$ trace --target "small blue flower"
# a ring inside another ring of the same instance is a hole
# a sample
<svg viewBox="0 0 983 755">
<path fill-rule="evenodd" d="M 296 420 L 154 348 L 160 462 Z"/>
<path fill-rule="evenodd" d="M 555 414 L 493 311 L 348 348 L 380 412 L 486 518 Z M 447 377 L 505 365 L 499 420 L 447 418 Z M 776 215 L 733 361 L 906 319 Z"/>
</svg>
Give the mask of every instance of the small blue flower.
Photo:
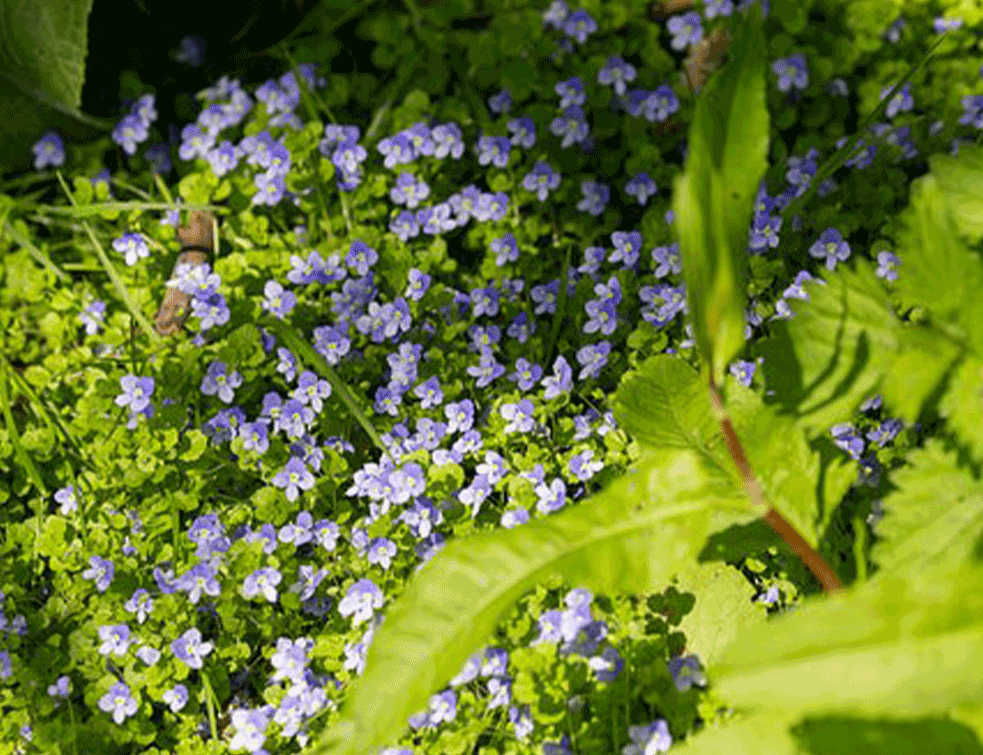
<svg viewBox="0 0 983 755">
<path fill-rule="evenodd" d="M 597 82 L 602 84 L 613 86 L 616 95 L 623 96 L 626 91 L 626 82 L 631 82 L 635 80 L 637 74 L 635 68 L 618 56 L 613 56 L 608 58 L 606 65 L 598 72 Z"/>
<path fill-rule="evenodd" d="M 849 258 L 851 251 L 849 245 L 843 238 L 842 234 L 835 228 L 828 228 L 821 234 L 819 239 L 809 248 L 809 254 L 814 257 L 825 261 L 826 268 L 830 271 L 835 270 L 838 261 L 844 261 Z"/>
<path fill-rule="evenodd" d="M 700 43 L 703 33 L 700 14 L 694 10 L 685 14 L 673 16 L 667 21 L 667 28 L 673 36 L 670 45 L 674 50 L 681 51 L 689 45 Z"/>
<path fill-rule="evenodd" d="M 639 173 L 629 180 L 625 185 L 624 189 L 627 194 L 636 198 L 639 204 L 644 206 L 647 202 L 648 198 L 657 194 L 658 190 L 654 181 L 645 173 Z"/>
<path fill-rule="evenodd" d="M 522 147 L 528 149 L 532 148 L 536 144 L 535 123 L 531 118 L 526 117 L 511 119 L 508 123 L 508 129 L 512 135 L 511 142 L 512 146 Z"/>
<path fill-rule="evenodd" d="M 539 161 L 534 166 L 531 172 L 526 175 L 523 180 L 523 187 L 529 191 L 536 193 L 540 202 L 545 201 L 550 191 L 558 188 L 560 184 L 561 178 L 546 162 Z"/>
<path fill-rule="evenodd" d="M 575 39 L 580 44 L 584 43 L 588 35 L 598 30 L 597 24 L 585 9 L 579 9 L 567 17 L 564 23 L 563 30 L 566 35 Z"/>
<path fill-rule="evenodd" d="M 35 143 L 32 149 L 35 155 L 34 168 L 40 170 L 49 166 L 57 167 L 64 164 L 66 155 L 63 141 L 56 131 L 50 130 Z"/>
<path fill-rule="evenodd" d="M 149 256 L 150 252 L 147 244 L 143 237 L 140 233 L 128 233 L 114 240 L 112 245 L 115 251 L 123 254 L 127 265 L 131 266 L 136 264 L 138 260 Z"/>
<path fill-rule="evenodd" d="M 808 75 L 805 56 L 801 54 L 797 54 L 788 57 L 779 59 L 773 62 L 772 69 L 779 77 L 778 87 L 781 92 L 788 92 L 794 87 L 803 91 L 808 85 Z"/>
<path fill-rule="evenodd" d="M 494 113 L 499 114 L 508 113 L 511 109 L 513 104 L 513 100 L 511 95 L 507 89 L 502 89 L 499 93 L 489 98 L 488 103 L 489 109 Z"/>
<path fill-rule="evenodd" d="M 876 272 L 877 277 L 883 278 L 892 282 L 896 280 L 898 276 L 898 268 L 902 261 L 893 253 L 889 251 L 882 251 L 878 253 L 878 268 Z"/>
</svg>

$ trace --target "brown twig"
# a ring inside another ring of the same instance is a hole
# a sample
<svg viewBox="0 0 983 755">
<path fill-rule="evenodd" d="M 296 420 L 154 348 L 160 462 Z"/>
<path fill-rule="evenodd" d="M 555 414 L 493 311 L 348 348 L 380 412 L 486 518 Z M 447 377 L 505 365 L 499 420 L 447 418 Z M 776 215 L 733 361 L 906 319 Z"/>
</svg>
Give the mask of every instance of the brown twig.
<svg viewBox="0 0 983 755">
<path fill-rule="evenodd" d="M 215 245 L 213 231 L 214 216 L 210 213 L 197 210 L 191 212 L 188 225 L 177 229 L 177 236 L 183 247 L 171 275 L 172 280 L 177 276 L 178 266 L 185 264 L 198 266 L 208 263 Z M 190 305 L 191 296 L 182 292 L 176 287 L 169 287 L 155 317 L 155 328 L 161 336 L 171 335 L 179 331 L 190 314 Z"/>
<path fill-rule="evenodd" d="M 711 400 L 715 413 L 719 420 L 729 452 L 744 482 L 751 501 L 769 509 L 763 518 L 811 571 L 827 593 L 842 589 L 842 585 L 832 568 L 820 556 L 781 515 L 766 503 L 724 406 L 722 398 L 712 381 L 709 387 Z"/>
<path fill-rule="evenodd" d="M 694 0 L 663 0 L 660 2 L 654 2 L 649 4 L 648 9 L 648 18 L 652 20 L 662 20 L 671 16 L 677 13 L 688 11 L 694 7 Z"/>
</svg>

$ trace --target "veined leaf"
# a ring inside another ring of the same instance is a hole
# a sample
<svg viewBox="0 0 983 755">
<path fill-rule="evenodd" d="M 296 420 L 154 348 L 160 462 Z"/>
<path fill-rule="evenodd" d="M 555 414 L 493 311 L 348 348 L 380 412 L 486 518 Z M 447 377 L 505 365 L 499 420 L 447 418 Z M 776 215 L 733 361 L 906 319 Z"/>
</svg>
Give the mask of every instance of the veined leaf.
<svg viewBox="0 0 983 755">
<path fill-rule="evenodd" d="M 794 319 L 772 323 L 772 336 L 760 343 L 756 351 L 764 356 L 763 370 L 768 388 L 775 391 L 775 397 L 782 409 L 798 417 L 811 432 L 822 433 L 836 423 L 848 419 L 859 404 L 876 392 L 883 372 L 898 349 L 901 325 L 894 313 L 882 284 L 877 280 L 869 263 L 858 258 L 855 271 L 844 267 L 828 277 L 825 285 L 808 281 L 803 285 L 811 301 L 794 301 Z"/>
<path fill-rule="evenodd" d="M 768 504 L 780 513 L 814 549 L 847 490 L 856 478 L 855 465 L 840 456 L 822 461 L 820 452 L 809 447 L 805 433 L 796 419 L 778 414 L 775 407 L 764 404 L 756 392 L 739 384 L 728 376 L 727 405 L 735 430 Z"/>
<path fill-rule="evenodd" d="M 744 347 L 745 276 L 747 231 L 759 182 L 767 167 L 769 120 L 765 99 L 764 42 L 760 18 L 753 9 L 748 20 L 738 28 L 731 50 L 732 61 L 722 73 L 714 77 L 698 101 L 689 135 L 685 172 L 674 181 L 673 202 L 694 337 L 703 360 L 716 384 L 721 384 L 727 363 Z"/>
<path fill-rule="evenodd" d="M 680 576 L 677 589 L 684 589 L 696 595 L 696 601 L 692 611 L 683 616 L 678 629 L 685 633 L 687 640 L 686 653 L 696 653 L 704 666 L 714 663 L 724 648 L 748 627 L 764 623 L 767 615 L 765 607 L 752 601 L 755 589 L 737 569 L 725 563 L 696 564 L 692 570 Z"/>
<path fill-rule="evenodd" d="M 884 573 L 854 589 L 805 603 L 795 612 L 743 633 L 737 642 L 726 649 L 720 662 L 708 671 L 717 691 L 736 706 L 754 706 L 800 713 L 860 715 L 881 714 L 904 716 L 943 713 L 963 701 L 983 698 L 983 680 L 977 660 L 983 655 L 983 568 L 978 563 L 955 570 L 943 567 L 900 575 Z"/>
<path fill-rule="evenodd" d="M 871 558 L 883 571 L 906 570 L 921 570 L 932 564 L 949 564 L 955 566 L 971 559 L 975 553 L 983 550 L 983 485 L 967 474 L 967 469 L 958 467 L 955 451 L 945 452 L 939 439 L 927 439 L 923 448 L 913 450 L 907 458 L 908 465 L 892 473 L 892 482 L 897 488 L 883 498 L 884 518 L 876 527 L 878 539 L 872 549 Z"/>
<path fill-rule="evenodd" d="M 963 360 L 953 372 L 949 386 L 940 403 L 939 410 L 941 414 L 962 441 L 968 444 L 970 451 L 976 461 L 983 461 L 983 358 L 973 355 Z"/>
<path fill-rule="evenodd" d="M 935 177 L 947 200 L 957 227 L 973 243 L 978 243 L 983 237 L 983 150 L 975 144 L 960 145 L 958 156 L 936 154 L 929 157 L 931 173 Z"/>
<path fill-rule="evenodd" d="M 912 182 L 910 205 L 902 212 L 903 225 L 897 236 L 901 266 L 896 286 L 906 302 L 923 304 L 931 313 L 933 318 L 968 331 L 972 328 L 983 334 L 978 318 L 983 310 L 978 293 L 983 289 L 983 268 L 978 254 L 971 253 L 959 237 L 947 195 L 939 178 L 930 173 Z M 983 346 L 983 341 L 977 340 L 977 346 Z"/>
<path fill-rule="evenodd" d="M 709 468 L 716 468 L 720 477 L 730 484 L 740 484 L 723 441 L 720 425 L 712 413 L 706 385 L 701 383 L 697 372 L 679 357 L 661 354 L 647 360 L 636 369 L 623 376 L 613 400 L 613 410 L 620 426 L 643 446 L 652 449 L 689 449 L 702 454 Z"/>
<path fill-rule="evenodd" d="M 513 530 L 485 532 L 451 542 L 416 574 L 390 611 L 368 650 L 365 675 L 355 681 L 341 714 L 342 718 L 313 752 L 370 755 L 406 728 L 408 717 L 426 708 L 429 697 L 458 673 L 466 659 L 487 640 L 523 594 L 541 581 L 556 575 L 598 592 L 642 593 L 664 588 L 669 577 L 693 561 L 709 533 L 755 518 L 745 497 L 723 498 L 706 494 L 707 480 L 699 458 L 691 452 L 677 451 L 644 456 L 634 473 L 627 474 L 589 501 Z"/>
<path fill-rule="evenodd" d="M 904 719 L 892 717 L 864 717 L 852 715 L 836 715 L 799 717 L 776 711 L 751 713 L 742 720 L 723 724 L 700 732 L 683 743 L 679 750 L 682 755 L 718 755 L 722 753 L 753 753 L 757 755 L 825 755 L 835 753 L 862 753 L 866 755 L 898 755 L 902 753 L 920 753 L 924 755 L 979 755 L 983 750 L 980 739 L 972 725 L 960 720 L 950 720 L 945 716 L 928 717 L 920 716 Z"/>
<path fill-rule="evenodd" d="M 755 392 L 740 385 L 729 376 L 725 379 L 728 411 L 739 439 L 767 501 L 814 547 L 847 489 L 855 478 L 855 469 L 843 459 L 821 465 L 819 453 L 809 447 L 804 433 L 793 418 L 779 415 L 774 408 L 763 404 Z M 657 355 L 623 377 L 614 400 L 614 410 L 621 426 L 645 449 L 689 449 L 701 457 L 707 470 L 722 486 L 740 488 L 742 482 L 724 441 L 720 424 L 712 415 L 706 386 L 702 385 L 696 372 L 678 357 Z"/>
<path fill-rule="evenodd" d="M 920 324 L 902 328 L 899 334 L 899 349 L 885 370 L 879 390 L 892 415 L 911 423 L 917 419 L 926 400 L 935 390 L 963 354 L 964 347 L 933 326 Z"/>
</svg>

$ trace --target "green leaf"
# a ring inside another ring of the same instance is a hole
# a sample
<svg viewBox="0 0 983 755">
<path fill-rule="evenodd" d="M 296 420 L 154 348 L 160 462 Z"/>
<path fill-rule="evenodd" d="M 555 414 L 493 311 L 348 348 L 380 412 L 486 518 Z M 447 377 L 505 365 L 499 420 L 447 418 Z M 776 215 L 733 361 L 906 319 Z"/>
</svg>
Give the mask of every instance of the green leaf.
<svg viewBox="0 0 983 755">
<path fill-rule="evenodd" d="M 936 179 L 948 202 L 955 222 L 961 233 L 967 237 L 971 243 L 978 243 L 983 237 L 983 149 L 974 144 L 960 145 L 958 156 L 935 154 L 929 157 L 931 172 Z"/>
<path fill-rule="evenodd" d="M 907 577 L 884 573 L 852 590 L 805 602 L 795 612 L 743 633 L 709 672 L 716 690 L 736 706 L 752 706 L 801 713 L 860 715 L 887 714 L 899 716 L 941 714 L 963 701 L 983 698 L 983 677 L 975 660 L 983 654 L 983 568 L 975 566 L 960 569 L 942 568 L 910 573 Z"/>
<path fill-rule="evenodd" d="M 983 749 L 973 728 L 964 722 L 943 717 L 929 718 L 921 716 L 905 719 L 843 715 L 797 717 L 777 711 L 753 713 L 741 720 L 704 730 L 682 743 L 677 751 L 682 755 L 718 755 L 722 753 L 752 753 L 759 755 L 829 755 L 833 753 L 862 753 L 866 755 L 898 755 L 902 753 L 918 753 L 925 755 L 980 755 Z"/>
<path fill-rule="evenodd" d="M 958 467 L 956 452 L 944 450 L 941 440 L 927 439 L 923 448 L 913 450 L 907 458 L 905 467 L 892 472 L 891 481 L 896 488 L 882 499 L 884 518 L 876 526 L 877 541 L 872 548 L 871 558 L 883 571 L 904 570 L 921 570 L 932 564 L 958 565 L 980 555 L 983 550 L 983 484 L 969 476 L 966 469 Z"/>
<path fill-rule="evenodd" d="M 0 152 L 0 167 L 7 169 L 21 166 L 26 168 L 33 160 L 30 149 L 46 129 L 55 127 L 70 133 L 62 135 L 79 136 L 87 130 L 112 128 L 110 122 L 83 114 L 80 109 L 87 45 L 87 26 L 93 0 L 46 0 L 42 2 L 24 2 L 17 0 L 0 0 L 0 116 L 4 125 L 4 137 Z"/>
<path fill-rule="evenodd" d="M 945 418 L 960 440 L 968 444 L 970 453 L 977 462 L 983 461 L 983 359 L 976 356 L 969 356 L 954 370 L 947 390 L 940 401 L 939 410 L 940 415 Z"/>
<path fill-rule="evenodd" d="M 714 663 L 724 648 L 746 629 L 764 622 L 767 614 L 763 606 L 752 602 L 755 589 L 736 568 L 722 563 L 700 564 L 692 572 L 680 577 L 677 589 L 689 591 L 697 597 L 693 609 L 682 618 L 678 628 L 687 636 L 687 653 L 696 653 L 704 666 Z"/>
<path fill-rule="evenodd" d="M 556 575 L 599 592 L 645 592 L 664 588 L 668 578 L 692 561 L 710 532 L 753 519 L 746 500 L 711 496 L 698 456 L 680 451 L 647 456 L 635 473 L 624 476 L 590 501 L 513 530 L 484 532 L 452 541 L 411 579 L 405 591 L 390 609 L 368 652 L 365 674 L 354 682 L 339 721 L 311 751 L 318 753 L 371 753 L 401 733 L 409 716 L 424 708 L 430 695 L 452 678 L 471 654 L 487 641 L 521 596 L 536 585 Z"/>
<path fill-rule="evenodd" d="M 771 323 L 772 336 L 758 344 L 755 351 L 764 356 L 763 369 L 768 390 L 775 390 L 775 399 L 784 411 L 796 415 L 811 432 L 820 433 L 849 418 L 860 403 L 876 392 L 882 373 L 897 351 L 901 324 L 894 314 L 882 284 L 877 280 L 869 263 L 858 258 L 855 271 L 843 266 L 826 279 L 826 285 L 807 281 L 804 286 L 810 302 L 792 301 L 794 316 L 791 320 Z"/>
<path fill-rule="evenodd" d="M 688 449 L 700 453 L 709 467 L 716 467 L 721 482 L 733 485 L 736 492 L 741 483 L 724 444 L 719 422 L 713 417 L 706 387 L 700 382 L 698 373 L 679 357 L 661 354 L 647 360 L 636 369 L 624 375 L 615 394 L 612 407 L 619 425 L 641 445 L 653 449 Z"/>
<path fill-rule="evenodd" d="M 978 254 L 971 253 L 960 239 L 942 183 L 931 173 L 912 182 L 910 205 L 901 215 L 902 227 L 897 235 L 898 255 L 902 261 L 896 286 L 905 302 L 924 304 L 931 311 L 933 318 L 980 332 L 979 317 L 983 311 L 978 294 L 983 288 L 983 271 Z M 983 346 L 983 341 L 977 339 L 978 345 Z"/>
<path fill-rule="evenodd" d="M 886 404 L 890 407 L 892 415 L 911 423 L 917 419 L 926 400 L 934 391 L 962 354 L 961 345 L 930 324 L 926 326 L 905 327 L 900 331 L 899 349 L 886 369 L 879 389 Z"/>
<path fill-rule="evenodd" d="M 715 384 L 722 384 L 726 366 L 744 347 L 744 321 L 747 232 L 755 195 L 767 167 L 769 120 L 765 99 L 765 66 L 761 51 L 766 47 L 759 16 L 753 11 L 749 20 L 739 27 L 731 47 L 732 61 L 729 69 L 713 77 L 698 101 L 689 136 L 685 172 L 674 181 L 673 201 L 694 336 L 701 356 Z"/>
</svg>

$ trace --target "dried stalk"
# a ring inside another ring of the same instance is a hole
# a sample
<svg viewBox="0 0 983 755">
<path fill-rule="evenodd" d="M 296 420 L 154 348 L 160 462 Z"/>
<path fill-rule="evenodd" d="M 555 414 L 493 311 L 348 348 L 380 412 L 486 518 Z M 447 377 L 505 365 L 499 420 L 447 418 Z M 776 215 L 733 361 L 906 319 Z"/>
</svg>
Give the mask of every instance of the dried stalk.
<svg viewBox="0 0 983 755">
<path fill-rule="evenodd" d="M 177 238 L 183 245 L 170 279 L 176 278 L 179 266 L 183 264 L 198 266 L 209 263 L 215 245 L 213 227 L 215 220 L 211 213 L 197 210 L 191 212 L 188 225 L 177 229 Z M 180 330 L 190 314 L 190 306 L 191 296 L 180 291 L 177 287 L 169 286 L 155 317 L 155 330 L 162 336 L 172 335 Z"/>
</svg>

